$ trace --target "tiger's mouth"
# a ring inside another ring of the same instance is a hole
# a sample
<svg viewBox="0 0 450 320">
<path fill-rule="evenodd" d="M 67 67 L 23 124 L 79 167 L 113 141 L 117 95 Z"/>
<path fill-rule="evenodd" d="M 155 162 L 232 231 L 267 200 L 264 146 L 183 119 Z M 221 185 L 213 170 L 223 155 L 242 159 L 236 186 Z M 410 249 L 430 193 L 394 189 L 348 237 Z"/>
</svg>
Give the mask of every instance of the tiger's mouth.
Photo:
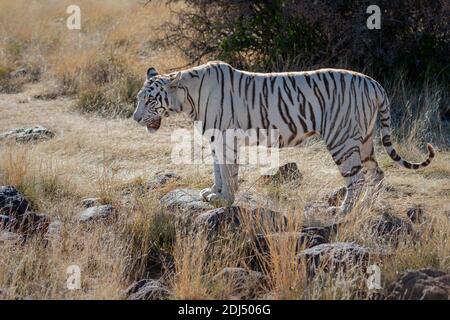
<svg viewBox="0 0 450 320">
<path fill-rule="evenodd" d="M 146 127 L 148 132 L 153 133 L 157 131 L 160 127 L 161 123 L 161 119 L 160 117 L 155 119 L 151 121 L 150 121 L 145 124 Z"/>
</svg>

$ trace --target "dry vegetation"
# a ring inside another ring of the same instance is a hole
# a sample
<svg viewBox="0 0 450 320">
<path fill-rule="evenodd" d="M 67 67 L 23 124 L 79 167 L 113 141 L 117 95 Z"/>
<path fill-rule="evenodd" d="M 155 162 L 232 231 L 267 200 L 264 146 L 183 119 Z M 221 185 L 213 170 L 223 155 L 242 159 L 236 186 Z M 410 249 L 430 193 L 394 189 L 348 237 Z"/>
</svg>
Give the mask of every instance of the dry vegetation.
<svg viewBox="0 0 450 320">
<path fill-rule="evenodd" d="M 82 9 L 83 33 L 65 29 L 65 8 L 71 1 L 43 1 L 37 2 L 0 0 L 0 77 L 8 86 L 0 96 L 0 132 L 11 128 L 41 124 L 57 133 L 54 139 L 36 144 L 0 143 L 0 185 L 16 185 L 32 202 L 35 211 L 48 213 L 52 219 L 62 221 L 61 232 L 46 243 L 38 235 L 23 244 L 0 243 L 0 289 L 6 290 L 0 298 L 62 299 L 121 299 L 125 290 L 133 281 L 155 275 L 155 263 L 174 259 L 175 269 L 163 262 L 162 275 L 172 291 L 172 299 L 236 298 L 228 280 L 215 281 L 214 276 L 225 267 L 249 267 L 243 236 L 256 233 L 254 226 L 244 223 L 244 232 L 237 234 L 224 231 L 221 238 L 212 244 L 201 234 L 194 234 L 159 205 L 160 196 L 177 187 L 204 187 L 211 184 L 212 167 L 201 165 L 178 166 L 170 162 L 171 144 L 170 135 L 175 127 L 191 127 L 186 118 L 179 116 L 168 118 L 157 133 L 151 136 L 130 119 L 83 114 L 92 108 L 107 116 L 129 113 L 135 87 L 139 87 L 146 67 L 153 65 L 163 72 L 186 63 L 176 48 L 161 48 L 158 44 L 161 34 L 150 29 L 171 20 L 170 9 L 155 1 L 143 8 L 139 1 L 78 1 Z M 381 268 L 383 285 L 387 285 L 404 270 L 430 266 L 450 272 L 450 152 L 439 150 L 430 168 L 416 172 L 397 169 L 380 147 L 377 154 L 390 188 L 377 195 L 369 205 L 360 203 L 347 218 L 334 240 L 352 241 L 372 247 L 386 247 L 366 230 L 368 220 L 380 214 L 380 208 L 390 207 L 389 211 L 404 217 L 408 206 L 423 205 L 427 219 L 417 227 L 417 236 L 402 238 L 397 246 L 388 246 L 389 255 L 375 261 Z M 342 180 L 328 153 L 320 142 L 310 142 L 306 147 L 281 151 L 282 162 L 297 161 L 304 177 L 297 189 L 287 185 L 272 187 L 258 180 L 259 169 L 247 166 L 242 168 L 240 194 L 252 194 L 257 203 L 285 213 L 288 217 L 288 231 L 296 231 L 303 222 L 303 208 L 309 203 L 324 199 L 330 191 L 342 185 Z M 355 287 L 365 291 L 363 268 L 356 268 L 345 273 L 320 271 L 312 281 L 308 280 L 305 268 L 297 261 L 294 239 L 287 238 L 269 241 L 269 249 L 272 259 L 266 266 L 267 280 L 262 285 L 257 297 L 281 299 L 354 299 Z M 397 104 L 415 100 L 430 107 L 421 118 L 414 114 L 411 127 L 405 125 L 397 131 L 404 142 L 397 144 L 399 152 L 407 159 L 417 160 L 423 157 L 417 142 L 430 137 L 423 129 L 426 122 L 436 118 L 440 96 L 419 92 L 393 84 Z M 114 220 L 86 225 L 75 222 L 74 216 L 83 209 L 79 201 L 86 197 L 98 197 L 117 208 Z M 166 170 L 175 172 L 183 178 L 156 190 L 145 191 L 145 182 L 157 172 Z M 73 264 L 80 265 L 82 272 L 82 290 L 66 290 L 66 267 Z M 11 82 L 6 75 L 23 65 L 33 72 Z M 437 128 L 432 137 L 443 145 L 448 142 L 445 129 Z"/>
</svg>

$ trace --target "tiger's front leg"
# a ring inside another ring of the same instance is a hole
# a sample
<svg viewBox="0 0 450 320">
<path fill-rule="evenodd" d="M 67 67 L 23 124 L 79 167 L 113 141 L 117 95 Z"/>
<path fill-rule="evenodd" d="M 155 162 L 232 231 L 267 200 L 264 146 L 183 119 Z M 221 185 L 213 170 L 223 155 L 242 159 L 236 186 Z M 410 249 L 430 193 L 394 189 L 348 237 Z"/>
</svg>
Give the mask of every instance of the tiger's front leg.
<svg viewBox="0 0 450 320">
<path fill-rule="evenodd" d="M 231 206 L 235 199 L 235 194 L 238 188 L 238 172 L 239 168 L 238 161 L 238 151 L 236 141 L 233 137 L 227 138 L 224 133 L 222 136 L 217 136 L 211 143 L 212 154 L 214 162 L 214 187 L 202 190 L 201 194 L 204 199 L 217 207 Z"/>
<path fill-rule="evenodd" d="M 214 163 L 214 173 L 213 171 L 214 179 L 214 183 L 212 187 L 201 190 L 200 193 L 201 197 L 206 201 L 208 196 L 214 193 L 218 193 L 221 192 L 222 188 L 222 182 L 219 164 L 215 156 L 215 152 L 213 149 L 212 152 Z"/>
<path fill-rule="evenodd" d="M 206 196 L 206 201 L 212 203 L 216 207 L 227 207 L 232 205 L 235 199 L 235 194 L 238 188 L 238 174 L 239 164 L 219 164 L 220 178 L 222 184 L 222 188 L 216 192 L 213 192 Z"/>
</svg>

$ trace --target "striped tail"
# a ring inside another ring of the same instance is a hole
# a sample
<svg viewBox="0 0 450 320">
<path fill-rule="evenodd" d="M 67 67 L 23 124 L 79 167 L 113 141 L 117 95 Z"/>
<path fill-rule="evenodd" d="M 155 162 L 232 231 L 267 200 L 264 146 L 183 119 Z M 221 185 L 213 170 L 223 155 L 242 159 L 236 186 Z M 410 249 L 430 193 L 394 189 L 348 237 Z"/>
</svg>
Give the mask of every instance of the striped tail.
<svg viewBox="0 0 450 320">
<path fill-rule="evenodd" d="M 391 158 L 400 166 L 404 168 L 411 169 L 419 169 L 428 166 L 431 162 L 435 155 L 434 149 L 432 145 L 428 143 L 427 146 L 428 152 L 428 156 L 426 160 L 420 163 L 412 163 L 405 160 L 400 157 L 392 145 L 391 137 L 390 120 L 390 114 L 389 101 L 385 93 L 385 99 L 381 105 L 379 110 L 381 127 L 382 143 L 386 151 Z"/>
</svg>

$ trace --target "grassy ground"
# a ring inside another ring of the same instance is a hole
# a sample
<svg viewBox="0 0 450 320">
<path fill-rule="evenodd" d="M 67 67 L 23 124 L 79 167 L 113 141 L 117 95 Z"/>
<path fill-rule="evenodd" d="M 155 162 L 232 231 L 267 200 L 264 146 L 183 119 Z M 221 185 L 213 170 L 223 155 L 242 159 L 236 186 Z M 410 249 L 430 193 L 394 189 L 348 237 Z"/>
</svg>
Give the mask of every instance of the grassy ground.
<svg viewBox="0 0 450 320">
<path fill-rule="evenodd" d="M 189 121 L 181 115 L 165 119 L 158 133 L 151 135 L 128 118 L 111 116 L 128 114 L 132 108 L 132 92 L 141 81 L 148 66 L 153 65 L 163 72 L 186 63 L 175 48 L 161 48 L 157 41 L 162 34 L 150 29 L 172 19 L 169 9 L 155 1 L 144 8 L 136 1 L 79 1 L 85 26 L 82 33 L 65 30 L 65 8 L 70 2 L 59 2 L 57 7 L 50 0 L 39 6 L 23 1 L 0 0 L 0 77 L 25 64 L 34 76 L 12 81 L 5 76 L 9 86 L 0 96 L 0 132 L 12 128 L 40 124 L 54 130 L 56 138 L 33 145 L 0 143 L 0 185 L 15 185 L 27 195 L 36 210 L 62 222 L 62 231 L 44 246 L 40 238 L 34 238 L 20 246 L 0 242 L 0 291 L 4 290 L 2 298 L 46 298 L 121 299 L 125 288 L 135 280 L 148 276 L 148 267 L 163 256 L 173 256 L 176 268 L 164 276 L 174 298 L 236 298 L 226 281 L 213 284 L 213 277 L 224 267 L 247 266 L 240 249 L 246 244 L 231 233 L 214 246 L 215 254 L 210 257 L 203 236 L 187 237 L 160 206 L 159 197 L 177 187 L 203 188 L 212 184 L 212 167 L 203 165 L 176 165 L 171 162 L 171 134 L 176 127 L 190 128 Z M 419 234 L 413 239 L 406 236 L 397 247 L 389 248 L 389 255 L 376 262 L 382 268 L 382 279 L 384 287 L 406 269 L 434 267 L 450 272 L 450 206 L 450 152 L 439 149 L 433 162 L 426 170 L 414 172 L 396 168 L 382 149 L 378 148 L 376 153 L 390 187 L 379 195 L 370 206 L 360 205 L 347 217 L 344 227 L 333 240 L 353 241 L 373 247 L 380 247 L 379 241 L 367 232 L 367 221 L 376 216 L 384 209 L 404 217 L 409 206 L 422 205 L 428 219 L 416 228 Z M 290 231 L 298 230 L 305 204 L 325 199 L 329 192 L 342 185 L 343 181 L 324 146 L 319 142 L 312 142 L 303 147 L 281 151 L 281 162 L 296 161 L 303 175 L 300 186 L 270 186 L 258 179 L 260 172 L 256 167 L 244 166 L 241 171 L 240 195 L 250 194 L 256 203 L 288 214 Z M 361 281 L 360 269 L 341 276 L 324 272 L 312 282 L 308 282 L 305 271 L 297 263 L 293 240 L 270 243 L 272 261 L 267 271 L 269 279 L 259 297 L 283 299 L 352 298 L 354 290 L 341 280 Z M 416 147 L 421 137 L 432 138 L 444 145 L 448 140 L 444 130 L 437 125 L 429 137 L 426 129 L 436 122 L 437 89 L 425 92 L 404 89 L 400 84 L 391 85 L 397 105 L 416 100 L 429 107 L 427 112 L 417 112 L 411 107 L 412 122 L 404 123 L 398 130 L 404 142 L 396 144 L 399 153 L 409 160 L 422 160 L 424 151 Z M 76 222 L 75 215 L 83 209 L 79 201 L 86 197 L 99 197 L 103 203 L 111 203 L 117 210 L 116 219 L 111 222 L 94 223 L 87 227 Z M 155 190 L 142 192 L 143 186 L 157 171 L 176 172 L 182 179 Z M 66 287 L 66 267 L 78 264 L 82 271 L 82 290 L 69 291 Z M 18 21 L 35 21 L 34 25 L 23 23 L 18 27 Z M 105 111 L 89 115 L 90 108 Z M 239 204 L 248 204 L 249 200 L 241 200 Z M 112 87 L 119 91 L 107 91 Z"/>
<path fill-rule="evenodd" d="M 57 132 L 54 139 L 34 145 L 2 144 L 0 158 L 0 185 L 17 185 L 32 201 L 37 211 L 44 212 L 63 223 L 61 236 L 50 241 L 50 245 L 44 248 L 37 238 L 22 246 L 2 245 L 0 287 L 8 290 L 8 298 L 120 298 L 123 291 L 134 279 L 144 275 L 146 264 L 145 257 L 155 245 L 166 245 L 159 238 L 167 232 L 169 237 L 178 237 L 163 228 L 168 221 L 161 221 L 161 209 L 157 201 L 165 192 L 177 186 L 204 187 L 212 183 L 211 168 L 203 165 L 176 166 L 170 162 L 170 134 L 174 127 L 189 127 L 188 121 L 182 117 L 168 118 L 159 132 L 151 135 L 128 119 L 108 119 L 81 115 L 70 107 L 76 102 L 69 99 L 59 99 L 48 101 L 24 99 L 36 87 L 32 86 L 22 94 L 0 95 L 0 131 L 9 128 L 42 124 Z M 393 166 L 381 149 L 377 154 L 386 173 L 386 182 L 393 187 L 393 191 L 383 193 L 377 200 L 375 207 L 391 206 L 394 213 L 404 216 L 407 208 L 416 204 L 422 204 L 429 219 L 421 228 L 420 241 L 412 243 L 409 238 L 383 262 L 383 280 L 387 282 L 403 269 L 432 266 L 449 271 L 449 208 L 447 200 L 450 196 L 450 152 L 439 152 L 429 169 L 417 172 L 402 170 Z M 243 167 L 241 192 L 251 193 L 262 203 L 299 219 L 305 203 L 324 199 L 329 192 L 343 183 L 336 168 L 327 152 L 319 142 L 305 147 L 282 151 L 282 161 L 297 161 L 304 176 L 300 187 L 270 187 L 257 180 L 260 171 L 256 168 Z M 204 277 L 214 275 L 221 267 L 241 265 L 243 259 L 231 254 L 217 255 L 213 259 L 202 257 L 205 242 L 196 240 L 169 243 L 168 248 L 181 263 L 171 279 L 175 298 L 196 298 L 227 297 L 224 291 L 211 291 L 205 283 Z M 274 253 L 279 250 L 272 273 L 271 294 L 278 298 L 347 297 L 331 285 L 312 292 L 301 290 L 305 286 L 302 272 L 286 262 L 295 259 L 293 253 L 274 246 Z M 86 228 L 76 222 L 74 216 L 82 210 L 80 199 L 97 196 L 118 208 L 118 219 L 113 224 L 99 223 Z M 379 214 L 374 209 L 361 207 L 349 215 L 345 231 L 338 234 L 338 239 L 355 241 L 373 246 L 377 243 L 364 232 L 364 220 Z M 162 170 L 175 171 L 183 180 L 150 192 L 139 192 L 139 187 L 156 172 Z M 71 263 L 81 266 L 83 278 L 83 291 L 70 291 L 65 289 L 66 269 Z M 416 149 L 401 147 L 402 154 L 408 158 L 418 157 Z M 240 247 L 235 243 L 219 249 L 225 251 Z"/>
</svg>

